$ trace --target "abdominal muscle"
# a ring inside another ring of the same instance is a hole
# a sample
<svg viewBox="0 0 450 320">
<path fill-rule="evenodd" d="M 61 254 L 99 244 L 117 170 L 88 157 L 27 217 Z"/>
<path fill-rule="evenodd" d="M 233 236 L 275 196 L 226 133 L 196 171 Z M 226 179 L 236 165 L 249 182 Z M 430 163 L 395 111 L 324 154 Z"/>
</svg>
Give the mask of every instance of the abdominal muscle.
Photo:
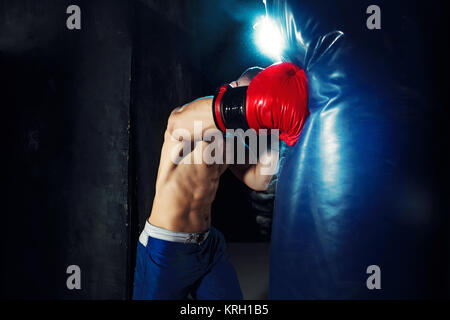
<svg viewBox="0 0 450 320">
<path fill-rule="evenodd" d="M 151 224 L 171 231 L 194 233 L 205 231 L 210 227 L 211 221 L 211 206 L 216 194 L 221 174 L 226 170 L 226 165 L 222 164 L 216 164 L 208 165 L 202 161 L 202 164 L 193 164 L 181 163 L 177 165 L 173 163 L 170 157 L 173 148 L 177 146 L 179 142 L 166 139 L 162 149 L 155 194 L 151 214 L 148 220 Z M 193 152 L 199 152 L 208 144 L 205 142 L 199 142 Z"/>
</svg>

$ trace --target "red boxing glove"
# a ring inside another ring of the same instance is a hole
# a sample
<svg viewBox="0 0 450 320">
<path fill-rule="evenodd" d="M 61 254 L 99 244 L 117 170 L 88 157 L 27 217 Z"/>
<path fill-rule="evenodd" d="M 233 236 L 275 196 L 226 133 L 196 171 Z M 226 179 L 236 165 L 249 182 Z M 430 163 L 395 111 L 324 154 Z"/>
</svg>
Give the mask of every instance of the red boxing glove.
<svg viewBox="0 0 450 320">
<path fill-rule="evenodd" d="M 281 139 L 291 146 L 297 141 L 309 112 L 307 105 L 308 99 L 307 79 L 303 69 L 291 63 L 279 63 L 271 66 L 262 71 L 251 81 L 249 86 L 233 88 L 229 86 L 222 86 L 218 94 L 213 99 L 213 113 L 216 126 L 223 131 L 240 128 L 245 129 L 252 128 L 256 130 L 263 129 L 279 129 Z"/>
<path fill-rule="evenodd" d="M 258 74 L 251 82 L 247 90 L 246 107 L 246 116 L 249 127 L 256 130 L 261 129 L 279 129 L 280 133 L 280 139 L 284 141 L 291 146 L 297 141 L 305 121 L 309 114 L 307 106 L 308 98 L 308 87 L 305 72 L 299 67 L 291 63 L 282 63 L 270 66 Z"/>
</svg>

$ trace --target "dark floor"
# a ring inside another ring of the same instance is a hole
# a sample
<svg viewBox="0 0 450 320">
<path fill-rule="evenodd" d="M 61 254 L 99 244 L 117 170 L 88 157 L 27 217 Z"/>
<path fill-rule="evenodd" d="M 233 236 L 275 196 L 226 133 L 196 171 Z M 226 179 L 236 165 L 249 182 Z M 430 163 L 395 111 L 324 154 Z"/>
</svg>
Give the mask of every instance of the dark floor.
<svg viewBox="0 0 450 320">
<path fill-rule="evenodd" d="M 237 272 L 243 294 L 245 300 L 253 300 L 266 299 L 268 298 L 269 276 L 269 254 L 270 244 L 265 242 L 247 243 L 240 243 L 234 242 L 232 243 L 228 243 L 228 248 L 231 258 L 231 260 Z"/>
</svg>

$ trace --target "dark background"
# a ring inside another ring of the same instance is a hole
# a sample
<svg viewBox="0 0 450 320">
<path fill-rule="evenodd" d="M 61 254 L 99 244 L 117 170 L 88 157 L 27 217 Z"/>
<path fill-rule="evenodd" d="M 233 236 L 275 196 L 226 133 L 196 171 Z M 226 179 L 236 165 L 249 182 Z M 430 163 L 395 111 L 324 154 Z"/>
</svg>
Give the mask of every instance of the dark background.
<svg viewBox="0 0 450 320">
<path fill-rule="evenodd" d="M 258 53 L 251 38 L 252 26 L 256 17 L 265 12 L 261 1 L 105 0 L 86 1 L 44 0 L 0 0 L 0 105 L 3 112 L 3 148 L 6 207 L 2 214 L 1 249 L 1 296 L 5 298 L 123 299 L 130 298 L 135 249 L 138 235 L 151 209 L 160 150 L 167 118 L 171 110 L 198 97 L 212 94 L 219 84 L 233 80 L 246 68 L 253 65 L 268 66 L 271 62 Z M 355 50 L 374 63 L 392 66 L 400 82 L 405 84 L 406 96 L 429 105 L 429 114 L 424 116 L 427 148 L 421 142 L 410 155 L 427 150 L 428 182 L 436 193 L 434 205 L 446 211 L 443 190 L 448 180 L 445 93 L 445 46 L 441 42 L 445 24 L 443 1 L 346 1 L 302 1 L 329 30 L 340 29 L 353 41 Z M 213 207 L 213 222 L 231 242 L 250 242 L 263 241 L 258 232 L 248 195 L 250 191 L 227 172 L 223 177 Z M 382 31 L 368 31 L 365 26 L 365 10 L 369 4 L 378 4 L 382 9 Z M 82 272 L 82 290 L 66 290 L 66 267 L 73 264 L 80 265 Z M 71 3 L 81 6 L 81 30 L 68 30 L 66 9 Z M 397 50 L 407 51 L 409 59 L 397 60 Z M 417 70 L 416 77 L 410 77 L 410 67 Z M 415 37 L 403 37 L 407 33 L 416 33 Z M 443 260 L 448 260 L 448 253 L 442 253 Z"/>
</svg>

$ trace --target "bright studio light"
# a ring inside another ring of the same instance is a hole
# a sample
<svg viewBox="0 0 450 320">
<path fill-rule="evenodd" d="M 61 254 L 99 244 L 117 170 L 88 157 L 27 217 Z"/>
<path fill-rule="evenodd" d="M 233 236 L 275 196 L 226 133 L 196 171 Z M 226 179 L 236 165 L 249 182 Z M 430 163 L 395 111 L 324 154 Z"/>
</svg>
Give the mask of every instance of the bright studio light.
<svg viewBox="0 0 450 320">
<path fill-rule="evenodd" d="M 271 58 L 278 60 L 280 59 L 284 46 L 283 40 L 280 32 L 278 28 L 274 22 L 266 16 L 262 16 L 264 17 L 259 18 L 254 26 L 255 34 L 255 41 L 260 51 L 264 54 Z"/>
</svg>

